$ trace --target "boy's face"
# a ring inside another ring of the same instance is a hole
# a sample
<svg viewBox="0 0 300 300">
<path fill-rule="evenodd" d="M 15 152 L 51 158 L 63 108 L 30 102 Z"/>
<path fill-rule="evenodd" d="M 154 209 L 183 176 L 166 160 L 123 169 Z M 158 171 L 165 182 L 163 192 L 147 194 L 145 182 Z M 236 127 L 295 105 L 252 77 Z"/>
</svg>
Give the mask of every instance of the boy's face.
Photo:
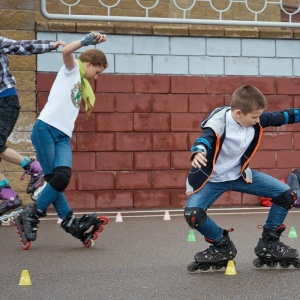
<svg viewBox="0 0 300 300">
<path fill-rule="evenodd" d="M 259 123 L 260 119 L 259 118 L 261 114 L 262 114 L 264 110 L 262 109 L 258 110 L 255 110 L 245 115 L 243 114 L 241 110 L 236 110 L 236 122 L 240 124 L 242 126 L 246 128 L 253 126 L 258 123 Z"/>
</svg>

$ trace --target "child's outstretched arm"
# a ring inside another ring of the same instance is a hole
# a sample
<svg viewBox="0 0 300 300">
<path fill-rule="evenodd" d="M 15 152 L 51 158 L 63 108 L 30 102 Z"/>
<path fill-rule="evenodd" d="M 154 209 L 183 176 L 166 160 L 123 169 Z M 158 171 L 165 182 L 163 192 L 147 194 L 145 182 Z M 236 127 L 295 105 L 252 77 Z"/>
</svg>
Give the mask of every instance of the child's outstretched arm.
<svg viewBox="0 0 300 300">
<path fill-rule="evenodd" d="M 61 46 L 65 46 L 67 44 L 63 41 L 40 40 L 19 40 L 19 41 L 0 36 L 0 53 L 16 55 L 25 55 L 40 54 L 48 52 L 55 50 L 61 45 Z"/>
<path fill-rule="evenodd" d="M 74 59 L 73 52 L 77 50 L 83 46 L 94 45 L 99 44 L 106 41 L 106 35 L 99 32 L 92 32 L 84 36 L 81 40 L 77 40 L 66 45 L 62 51 L 63 55 L 63 59 L 65 67 L 69 70 L 72 70 L 76 65 L 76 63 Z"/>
</svg>

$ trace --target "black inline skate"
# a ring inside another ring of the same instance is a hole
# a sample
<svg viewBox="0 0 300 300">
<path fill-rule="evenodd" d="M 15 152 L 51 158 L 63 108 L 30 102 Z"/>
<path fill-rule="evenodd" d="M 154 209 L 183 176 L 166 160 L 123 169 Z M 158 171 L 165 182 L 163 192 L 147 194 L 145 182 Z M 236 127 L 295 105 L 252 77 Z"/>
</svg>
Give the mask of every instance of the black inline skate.
<svg viewBox="0 0 300 300">
<path fill-rule="evenodd" d="M 17 227 L 17 230 L 16 230 L 19 235 L 19 239 L 23 244 L 23 249 L 27 251 L 30 247 L 30 242 L 36 240 L 37 236 L 38 225 L 40 221 L 39 220 L 40 217 L 45 217 L 47 213 L 39 211 L 36 204 L 32 203 L 27 206 L 23 212 L 15 218 L 15 222 Z"/>
<path fill-rule="evenodd" d="M 299 254 L 297 250 L 290 247 L 279 241 L 282 233 L 287 227 L 283 224 L 275 230 L 271 230 L 264 227 L 263 228 L 262 236 L 260 238 L 257 245 L 254 250 L 255 254 L 259 257 L 253 260 L 253 265 L 257 268 L 262 268 L 265 264 L 270 268 L 275 268 L 278 264 L 283 268 L 288 268 L 291 264 L 296 268 L 300 268 L 300 260 L 297 258 Z"/>
<path fill-rule="evenodd" d="M 233 229 L 228 230 L 223 230 L 223 238 L 218 242 L 205 238 L 206 241 L 212 244 L 209 248 L 201 252 L 198 252 L 194 257 L 195 261 L 191 263 L 187 266 L 187 270 L 192 273 L 199 269 L 202 271 L 208 271 L 211 266 L 213 270 L 219 270 L 223 267 L 227 268 L 226 267 L 229 260 L 233 260 L 237 253 L 234 243 L 230 240 L 228 232 L 233 231 Z"/>
<path fill-rule="evenodd" d="M 76 217 L 71 210 L 65 219 L 61 222 L 61 227 L 68 233 L 69 233 L 76 238 L 81 240 L 81 241 L 85 247 L 90 247 L 92 244 L 92 240 L 96 240 L 98 238 L 98 234 L 104 230 L 103 225 L 106 225 L 108 222 L 108 218 L 104 216 L 99 216 L 95 213 L 87 215 L 84 215 L 80 218 L 76 218 Z"/>
</svg>

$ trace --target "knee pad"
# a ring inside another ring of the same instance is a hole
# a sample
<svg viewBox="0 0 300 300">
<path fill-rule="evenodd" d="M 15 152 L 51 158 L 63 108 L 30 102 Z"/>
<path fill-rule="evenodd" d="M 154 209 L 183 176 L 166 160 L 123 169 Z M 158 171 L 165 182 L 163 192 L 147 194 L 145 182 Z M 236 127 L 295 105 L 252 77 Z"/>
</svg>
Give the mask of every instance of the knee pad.
<svg viewBox="0 0 300 300">
<path fill-rule="evenodd" d="M 203 224 L 206 220 L 207 219 L 207 215 L 205 211 L 203 209 L 196 207 L 187 207 L 186 209 L 185 207 L 184 216 L 186 221 L 191 228 L 197 228 Z"/>
<path fill-rule="evenodd" d="M 44 178 L 46 182 L 48 182 L 52 179 L 53 175 L 54 174 L 48 174 L 43 176 L 45 177 Z"/>
<path fill-rule="evenodd" d="M 293 189 L 289 189 L 282 194 L 273 199 L 272 198 L 272 202 L 288 210 L 292 208 L 293 207 L 295 202 L 297 199 L 297 195 L 295 190 Z"/>
<path fill-rule="evenodd" d="M 48 181 L 51 187 L 57 191 L 61 192 L 65 190 L 67 187 L 70 181 L 71 177 L 71 172 L 72 174 L 71 168 L 62 166 L 63 167 L 58 167 L 54 169 L 54 171 L 52 175 L 52 178 Z"/>
</svg>

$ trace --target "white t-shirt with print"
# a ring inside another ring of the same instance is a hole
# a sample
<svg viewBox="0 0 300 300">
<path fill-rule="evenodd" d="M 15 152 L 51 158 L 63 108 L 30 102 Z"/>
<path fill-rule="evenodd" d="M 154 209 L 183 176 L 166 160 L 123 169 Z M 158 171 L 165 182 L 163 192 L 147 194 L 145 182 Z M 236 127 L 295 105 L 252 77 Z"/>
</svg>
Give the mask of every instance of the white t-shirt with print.
<svg viewBox="0 0 300 300">
<path fill-rule="evenodd" d="M 56 78 L 53 84 L 46 104 L 39 116 L 38 119 L 56 128 L 71 137 L 74 129 L 75 122 L 77 118 L 79 112 L 81 100 L 81 81 L 78 62 L 76 65 L 70 72 L 65 66 L 62 66 L 56 77 Z"/>
</svg>

